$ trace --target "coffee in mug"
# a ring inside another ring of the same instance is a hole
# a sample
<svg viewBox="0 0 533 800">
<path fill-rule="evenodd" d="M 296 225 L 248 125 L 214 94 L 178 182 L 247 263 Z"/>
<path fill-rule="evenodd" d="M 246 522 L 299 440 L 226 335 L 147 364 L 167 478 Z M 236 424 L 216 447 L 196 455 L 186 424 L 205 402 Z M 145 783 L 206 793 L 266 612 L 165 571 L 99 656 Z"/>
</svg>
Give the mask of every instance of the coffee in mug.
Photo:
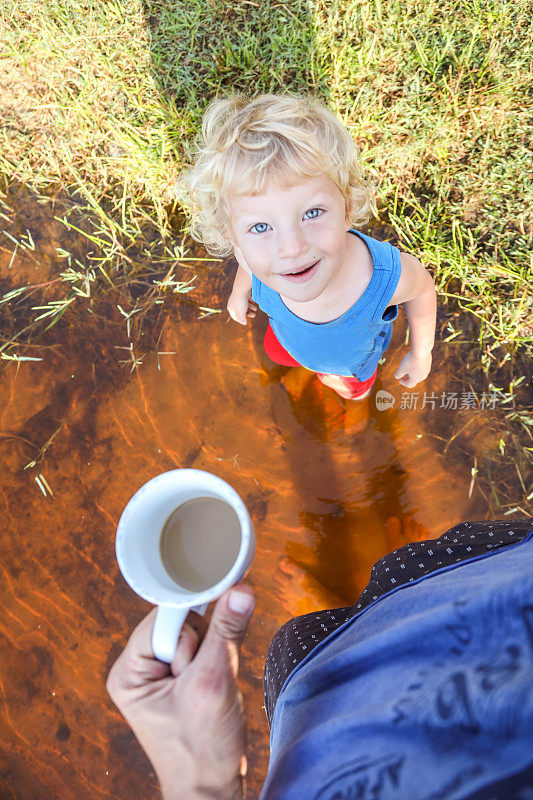
<svg viewBox="0 0 533 800">
<path fill-rule="evenodd" d="M 219 582 L 229 572 L 237 557 L 241 542 L 241 527 L 236 512 L 225 502 L 215 497 L 199 497 L 185 502 L 173 511 L 164 525 L 159 544 L 162 563 L 169 576 L 182 588 L 195 592 L 207 590 Z"/>
</svg>

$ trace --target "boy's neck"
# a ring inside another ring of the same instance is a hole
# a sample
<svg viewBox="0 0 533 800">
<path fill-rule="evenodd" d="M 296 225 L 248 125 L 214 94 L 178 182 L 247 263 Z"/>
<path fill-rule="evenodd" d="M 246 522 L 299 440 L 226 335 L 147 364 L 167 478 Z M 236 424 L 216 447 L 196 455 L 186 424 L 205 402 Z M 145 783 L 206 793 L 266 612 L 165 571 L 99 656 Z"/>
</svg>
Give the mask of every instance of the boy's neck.
<svg viewBox="0 0 533 800">
<path fill-rule="evenodd" d="M 289 310 L 302 319 L 310 322 L 319 323 L 329 322 L 338 318 L 351 308 L 362 295 L 369 283 L 373 272 L 373 263 L 369 249 L 361 238 L 353 233 L 347 232 L 346 246 L 343 259 L 338 271 L 330 283 L 320 295 L 311 301 L 299 302 L 286 298 L 280 293 L 280 297 Z"/>
</svg>

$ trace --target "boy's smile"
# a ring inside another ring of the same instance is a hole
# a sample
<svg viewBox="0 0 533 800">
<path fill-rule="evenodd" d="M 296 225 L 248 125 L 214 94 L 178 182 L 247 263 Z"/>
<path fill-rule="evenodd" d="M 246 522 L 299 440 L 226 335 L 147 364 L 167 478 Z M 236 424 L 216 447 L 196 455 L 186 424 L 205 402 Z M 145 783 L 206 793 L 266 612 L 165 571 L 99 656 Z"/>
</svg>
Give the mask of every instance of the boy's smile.
<svg viewBox="0 0 533 800">
<path fill-rule="evenodd" d="M 350 224 L 346 216 L 345 201 L 341 191 L 328 175 L 321 175 L 305 179 L 292 184 L 269 183 L 263 193 L 254 195 L 231 195 L 229 199 L 230 223 L 230 236 L 238 261 L 245 264 L 259 280 L 290 301 L 305 303 L 316 299 L 336 283 L 344 265 L 347 235 Z"/>
<path fill-rule="evenodd" d="M 310 279 L 316 270 L 315 269 L 320 264 L 319 259 L 308 266 L 302 267 L 301 269 L 297 269 L 292 272 L 287 273 L 283 273 L 283 278 L 295 283 L 299 283 L 304 282 Z"/>
</svg>

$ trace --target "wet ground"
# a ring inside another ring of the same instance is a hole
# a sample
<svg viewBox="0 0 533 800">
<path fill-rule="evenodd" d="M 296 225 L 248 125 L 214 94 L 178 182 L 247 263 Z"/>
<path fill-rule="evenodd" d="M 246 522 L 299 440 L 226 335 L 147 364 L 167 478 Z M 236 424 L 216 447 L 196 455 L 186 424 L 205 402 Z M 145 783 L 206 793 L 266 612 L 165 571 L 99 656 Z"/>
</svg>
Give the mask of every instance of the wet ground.
<svg viewBox="0 0 533 800">
<path fill-rule="evenodd" d="M 402 408 L 402 389 L 392 376 L 404 347 L 405 323 L 400 319 L 377 386 L 395 395 L 394 409 L 378 410 L 372 401 L 368 428 L 357 436 L 344 429 L 344 403 L 314 379 L 297 402 L 291 399 L 281 379 L 286 370 L 273 365 L 262 351 L 263 317 L 246 329 L 228 320 L 225 313 L 199 320 L 197 312 L 176 305 L 164 315 L 158 347 L 146 353 L 138 370 L 120 364 L 124 335 L 117 339 L 117 319 L 85 315 L 76 325 L 64 326 L 59 343 L 41 348 L 42 362 L 6 363 L 0 380 L 1 538 L 0 796 L 8 800 L 140 798 L 156 796 L 154 776 L 134 738 L 105 693 L 105 677 L 134 626 L 149 606 L 130 591 L 118 572 L 113 546 L 117 521 L 130 496 L 155 474 L 181 466 L 210 470 L 234 485 L 250 509 L 257 535 L 257 554 L 248 579 L 257 593 L 257 610 L 243 647 L 240 678 L 249 718 L 249 796 L 256 799 L 268 762 L 268 729 L 262 706 L 262 671 L 269 640 L 288 616 L 280 606 L 271 580 L 280 555 L 293 556 L 332 590 L 353 601 L 367 580 L 372 563 L 388 550 L 382 523 L 391 514 L 410 513 L 435 536 L 462 519 L 490 517 L 486 499 L 471 482 L 471 462 L 451 446 L 442 455 L 454 413 L 474 430 L 479 409 L 421 408 L 422 395 L 467 391 L 468 383 L 457 378 L 452 348 L 437 347 L 434 370 L 419 394 L 418 408 Z M 49 258 L 2 260 L 4 285 L 36 279 L 49 280 L 56 268 Z M 198 303 L 223 308 L 231 278 L 219 268 L 198 278 Z M 24 470 L 45 443 L 47 447 L 43 462 Z"/>
</svg>

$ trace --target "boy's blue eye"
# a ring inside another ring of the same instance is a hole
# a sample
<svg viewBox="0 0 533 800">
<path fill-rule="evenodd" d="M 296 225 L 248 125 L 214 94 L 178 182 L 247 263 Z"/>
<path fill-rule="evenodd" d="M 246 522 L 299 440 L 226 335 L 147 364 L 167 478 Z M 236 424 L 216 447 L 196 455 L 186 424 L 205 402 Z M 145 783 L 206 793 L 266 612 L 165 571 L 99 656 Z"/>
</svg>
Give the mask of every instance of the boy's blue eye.
<svg viewBox="0 0 533 800">
<path fill-rule="evenodd" d="M 316 208 L 312 208 L 305 212 L 304 217 L 305 218 L 310 219 L 314 219 L 321 215 L 323 213 L 322 209 Z"/>
<path fill-rule="evenodd" d="M 255 223 L 249 230 L 255 233 L 264 233 L 269 227 L 270 226 L 266 223 Z"/>
</svg>

